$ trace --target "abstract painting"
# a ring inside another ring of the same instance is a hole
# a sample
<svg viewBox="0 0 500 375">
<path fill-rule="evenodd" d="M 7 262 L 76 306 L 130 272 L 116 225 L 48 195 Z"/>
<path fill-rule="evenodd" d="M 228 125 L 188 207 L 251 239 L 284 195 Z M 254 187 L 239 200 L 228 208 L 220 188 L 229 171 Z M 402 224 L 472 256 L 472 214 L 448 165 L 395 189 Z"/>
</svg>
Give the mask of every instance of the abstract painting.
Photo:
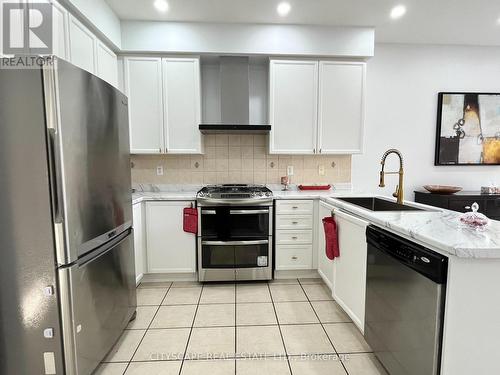
<svg viewBox="0 0 500 375">
<path fill-rule="evenodd" d="M 500 165 L 500 94 L 480 93 L 458 93 L 444 92 L 438 94 L 438 108 L 435 165 Z"/>
</svg>

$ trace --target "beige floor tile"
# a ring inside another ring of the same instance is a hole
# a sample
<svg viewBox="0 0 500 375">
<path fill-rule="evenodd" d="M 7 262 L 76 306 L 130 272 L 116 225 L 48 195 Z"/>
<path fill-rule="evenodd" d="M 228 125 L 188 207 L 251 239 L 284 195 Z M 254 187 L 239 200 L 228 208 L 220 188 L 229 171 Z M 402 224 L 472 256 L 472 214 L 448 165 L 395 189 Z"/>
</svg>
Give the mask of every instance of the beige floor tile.
<svg viewBox="0 0 500 375">
<path fill-rule="evenodd" d="M 189 335 L 191 329 L 157 329 L 153 330 L 148 330 L 137 350 L 133 358 L 133 361 L 144 361 L 167 360 L 178 360 L 182 359 L 185 350 Z"/>
<path fill-rule="evenodd" d="M 258 302 L 271 302 L 271 297 L 269 292 L 269 288 L 267 284 L 239 284 L 236 288 L 236 299 L 237 303 Z"/>
<path fill-rule="evenodd" d="M 335 353 L 334 349 L 331 344 L 321 325 L 320 324 L 316 325 L 310 324 L 312 325 L 289 325 L 281 326 L 284 341 L 287 352 L 289 355 L 318 354 Z"/>
<path fill-rule="evenodd" d="M 300 285 L 293 285 L 271 284 L 270 288 L 272 296 L 274 302 L 281 302 L 302 301 L 307 301 L 307 298 L 302 289 Z"/>
<path fill-rule="evenodd" d="M 196 310 L 197 305 L 170 305 L 168 306 L 161 306 L 158 311 L 151 325 L 151 328 L 190 328 L 192 325 Z"/>
<path fill-rule="evenodd" d="M 309 359 L 303 359 L 299 357 L 290 357 L 289 360 L 292 371 L 292 373 L 296 374 L 305 375 L 347 375 L 346 371 L 345 371 L 339 358 L 335 355 L 330 355 L 326 356 L 319 356 Z"/>
<path fill-rule="evenodd" d="M 227 358 L 234 357 L 235 351 L 235 327 L 212 327 L 210 328 L 193 328 L 189 342 L 186 358 L 191 359 L 206 359 Z"/>
<path fill-rule="evenodd" d="M 96 370 L 93 374 L 96 375 L 123 375 L 127 367 L 128 363 L 102 363 Z"/>
<path fill-rule="evenodd" d="M 272 303 L 241 303 L 236 305 L 236 325 L 276 325 L 277 323 L 275 312 Z"/>
<path fill-rule="evenodd" d="M 137 314 L 135 320 L 131 321 L 127 327 L 127 329 L 147 329 L 153 318 L 155 314 L 158 309 L 158 306 L 137 306 L 136 310 Z"/>
<path fill-rule="evenodd" d="M 167 289 L 173 284 L 170 282 L 141 282 L 139 286 L 138 287 L 139 289 L 146 288 L 160 288 Z"/>
<path fill-rule="evenodd" d="M 199 299 L 202 289 L 201 287 L 189 288 L 171 288 L 168 292 L 162 305 L 190 304 L 198 304 Z"/>
<path fill-rule="evenodd" d="M 315 311 L 319 318 L 322 323 L 332 323 L 347 322 L 351 322 L 351 319 L 349 317 L 336 302 L 332 301 L 312 301 L 311 303 Z"/>
<path fill-rule="evenodd" d="M 183 361 L 162 361 L 160 362 L 149 362 L 131 363 L 126 372 L 125 375 L 177 375 L 179 372 L 182 362 Z"/>
<path fill-rule="evenodd" d="M 372 351 L 355 325 L 351 323 L 337 323 L 333 324 L 325 324 L 324 326 L 330 338 L 338 353 L 345 353 L 368 352 Z"/>
<path fill-rule="evenodd" d="M 320 278 L 299 278 L 299 280 L 300 284 L 305 285 L 311 285 L 320 284 L 324 284 L 323 280 Z"/>
<path fill-rule="evenodd" d="M 235 304 L 210 304 L 208 305 L 199 305 L 194 324 L 195 327 L 229 326 L 235 326 Z"/>
<path fill-rule="evenodd" d="M 200 287 L 203 285 L 197 281 L 179 281 L 177 282 L 173 282 L 171 287 L 174 288 L 178 288 L 195 287 Z"/>
<path fill-rule="evenodd" d="M 277 355 L 286 355 L 282 340 L 279 327 L 277 326 L 253 326 L 251 327 L 237 327 L 236 335 L 237 341 L 237 354 L 239 357 L 250 358 L 254 358 L 258 355 L 274 356 Z"/>
<path fill-rule="evenodd" d="M 370 353 L 371 354 L 349 354 L 343 361 L 344 364 L 349 374 L 350 375 L 387 375 L 387 373 L 380 363 L 374 355 Z"/>
<path fill-rule="evenodd" d="M 190 361 L 184 361 L 182 368 L 181 375 L 198 375 L 202 374 L 213 375 L 235 375 L 235 360 L 192 360 Z"/>
<path fill-rule="evenodd" d="M 160 305 L 168 290 L 164 288 L 148 288 L 150 289 L 142 288 L 138 288 L 137 291 L 137 306 L 144 305 Z"/>
<path fill-rule="evenodd" d="M 270 280 L 269 283 L 271 285 L 283 285 L 298 284 L 298 279 L 272 279 L 274 280 Z"/>
<path fill-rule="evenodd" d="M 126 330 L 122 335 L 111 351 L 107 356 L 103 362 L 125 362 L 130 361 L 133 355 L 145 333 L 145 330 Z"/>
<path fill-rule="evenodd" d="M 275 304 L 276 312 L 278 318 L 279 324 L 295 324 L 316 323 L 320 323 L 314 311 L 309 302 L 281 302 Z"/>
<path fill-rule="evenodd" d="M 270 374 L 275 375 L 290 375 L 290 371 L 289 367 L 288 362 L 285 357 L 280 359 L 242 359 L 236 361 L 236 375 L 266 375 Z"/>
<path fill-rule="evenodd" d="M 333 300 L 332 293 L 331 291 L 326 285 L 322 284 L 313 284 L 311 285 L 303 285 L 303 288 L 307 295 L 309 299 L 309 300 L 313 301 L 324 300 Z"/>
<path fill-rule="evenodd" d="M 235 288 L 234 284 L 229 286 L 220 286 L 204 287 L 203 290 L 200 302 L 200 304 L 219 303 L 235 303 Z"/>
</svg>

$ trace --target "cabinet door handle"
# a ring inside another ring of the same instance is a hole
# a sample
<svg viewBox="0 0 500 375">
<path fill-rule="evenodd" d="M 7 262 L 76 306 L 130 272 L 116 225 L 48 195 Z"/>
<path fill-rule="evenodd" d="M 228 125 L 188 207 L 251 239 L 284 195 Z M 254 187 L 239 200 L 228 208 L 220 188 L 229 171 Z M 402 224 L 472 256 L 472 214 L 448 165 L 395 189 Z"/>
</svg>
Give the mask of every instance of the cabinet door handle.
<svg viewBox="0 0 500 375">
<path fill-rule="evenodd" d="M 319 152 L 320 153 L 322 153 L 322 149 L 320 147 Z"/>
<path fill-rule="evenodd" d="M 292 236 L 292 237 L 293 240 L 297 240 L 299 238 L 296 236 Z"/>
<path fill-rule="evenodd" d="M 300 207 L 296 206 L 293 206 L 292 209 L 298 209 Z"/>
<path fill-rule="evenodd" d="M 316 153 L 316 149 L 314 147 L 313 149 L 313 153 Z"/>
<path fill-rule="evenodd" d="M 292 256 L 291 260 L 292 258 L 292 260 L 296 260 L 299 258 L 296 256 Z"/>
<path fill-rule="evenodd" d="M 297 225 L 298 223 L 299 222 L 295 221 L 291 223 L 294 225 Z"/>
</svg>

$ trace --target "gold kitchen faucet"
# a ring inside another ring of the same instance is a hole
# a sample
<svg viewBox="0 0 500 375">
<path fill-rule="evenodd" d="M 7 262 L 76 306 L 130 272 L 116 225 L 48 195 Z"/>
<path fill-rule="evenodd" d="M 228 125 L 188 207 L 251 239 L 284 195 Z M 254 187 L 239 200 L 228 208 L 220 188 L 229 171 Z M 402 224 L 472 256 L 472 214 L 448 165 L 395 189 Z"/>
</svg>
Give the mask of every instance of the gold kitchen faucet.
<svg viewBox="0 0 500 375">
<path fill-rule="evenodd" d="M 396 191 L 392 195 L 397 198 L 397 204 L 403 204 L 404 198 L 404 185 L 403 181 L 404 177 L 403 157 L 400 151 L 396 149 L 389 149 L 383 154 L 381 162 L 380 180 L 379 187 L 385 187 L 385 174 L 399 174 L 399 183 L 396 187 Z M 395 154 L 399 157 L 400 165 L 399 171 L 395 172 L 386 172 L 384 171 L 386 159 L 390 154 Z"/>
</svg>

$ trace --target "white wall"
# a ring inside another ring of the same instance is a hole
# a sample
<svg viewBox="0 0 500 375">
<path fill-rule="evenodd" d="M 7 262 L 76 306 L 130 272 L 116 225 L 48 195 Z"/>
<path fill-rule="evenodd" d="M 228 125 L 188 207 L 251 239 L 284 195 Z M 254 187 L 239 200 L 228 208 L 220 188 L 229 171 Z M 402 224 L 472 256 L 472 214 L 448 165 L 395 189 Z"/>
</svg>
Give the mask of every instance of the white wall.
<svg viewBox="0 0 500 375">
<path fill-rule="evenodd" d="M 384 151 L 389 148 L 399 148 L 405 157 L 405 167 L 406 199 L 414 200 L 413 191 L 425 184 L 445 184 L 462 186 L 467 190 L 479 190 L 480 186 L 487 185 L 493 180 L 500 184 L 500 166 L 434 167 L 437 102 L 437 93 L 441 91 L 469 91 L 500 92 L 500 47 L 431 46 L 419 45 L 375 44 L 375 57 L 368 61 L 365 154 L 353 156 L 352 182 L 355 188 L 367 191 L 392 194 L 397 183 L 397 176 L 386 176 L 386 190 L 378 188 L 380 165 L 380 159 Z M 397 170 L 396 158 L 393 154 L 386 170 Z"/>
<path fill-rule="evenodd" d="M 374 29 L 367 27 L 339 27 L 304 25 L 266 24 L 227 24 L 205 23 L 172 22 L 125 21 L 122 24 L 122 51 L 127 52 L 149 52 L 239 54 L 290 55 L 308 55 L 319 56 L 364 57 L 373 55 L 374 41 Z"/>
</svg>

